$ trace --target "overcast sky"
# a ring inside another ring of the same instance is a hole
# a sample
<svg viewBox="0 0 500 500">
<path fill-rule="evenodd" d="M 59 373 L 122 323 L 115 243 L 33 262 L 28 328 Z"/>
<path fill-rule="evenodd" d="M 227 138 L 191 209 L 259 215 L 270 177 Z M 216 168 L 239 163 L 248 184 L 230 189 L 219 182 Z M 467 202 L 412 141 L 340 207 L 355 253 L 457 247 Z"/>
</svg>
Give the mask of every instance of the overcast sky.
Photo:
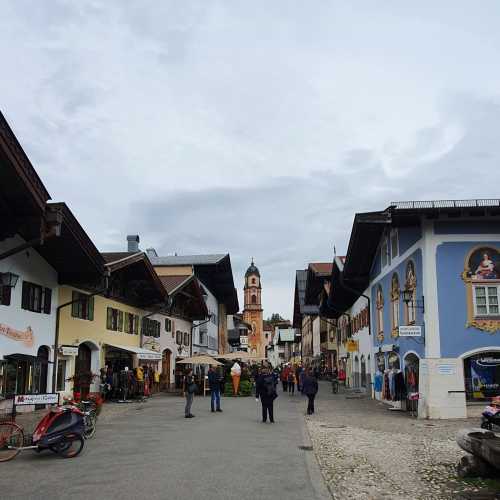
<svg viewBox="0 0 500 500">
<path fill-rule="evenodd" d="M 332 261 L 334 244 L 339 255 L 345 252 L 355 212 L 384 209 L 393 200 L 498 197 L 500 146 L 500 3 L 496 1 L 356 1 L 110 1 L 0 0 L 1 108 L 55 201 L 66 201 L 101 251 L 125 250 L 127 233 L 140 233 L 142 248 L 155 247 L 159 254 L 230 253 L 241 305 L 243 276 L 252 255 L 262 274 L 265 316 L 275 312 L 291 317 L 295 271 L 314 261 Z"/>
</svg>

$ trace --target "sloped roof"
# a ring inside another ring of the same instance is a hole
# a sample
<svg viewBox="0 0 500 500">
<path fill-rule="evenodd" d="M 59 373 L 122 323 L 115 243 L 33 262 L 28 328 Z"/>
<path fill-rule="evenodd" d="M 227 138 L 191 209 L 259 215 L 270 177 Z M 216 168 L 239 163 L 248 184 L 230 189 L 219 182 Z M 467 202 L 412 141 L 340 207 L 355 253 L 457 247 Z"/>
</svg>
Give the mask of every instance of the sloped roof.
<svg viewBox="0 0 500 500">
<path fill-rule="evenodd" d="M 227 254 L 205 254 L 201 255 L 192 255 L 174 256 L 156 257 L 149 255 L 150 260 L 154 266 L 201 265 L 213 265 L 217 264 L 226 257 Z"/>
<path fill-rule="evenodd" d="M 188 281 L 194 275 L 173 275 L 171 276 L 159 276 L 160 280 L 166 289 L 169 294 L 173 291 L 180 287 Z"/>
<path fill-rule="evenodd" d="M 316 274 L 319 274 L 330 275 L 332 270 L 332 263 L 309 263 L 309 268 L 313 270 Z"/>
<path fill-rule="evenodd" d="M 317 315 L 319 310 L 317 305 L 305 305 L 305 296 L 307 276 L 307 270 L 297 270 L 296 273 L 294 300 L 293 325 L 296 328 L 301 328 L 302 315 Z"/>
<path fill-rule="evenodd" d="M 192 266 L 196 276 L 216 297 L 219 302 L 225 304 L 226 308 L 228 314 L 233 314 L 239 311 L 238 297 L 234 286 L 234 282 L 230 258 L 229 254 L 209 254 L 197 255 L 177 256 L 155 257 L 153 252 L 149 252 L 150 258 L 153 265 L 157 267 L 166 266 Z"/>
<path fill-rule="evenodd" d="M 112 263 L 131 256 L 136 254 L 139 252 L 106 252 L 101 254 L 103 258 L 106 263 Z"/>
</svg>

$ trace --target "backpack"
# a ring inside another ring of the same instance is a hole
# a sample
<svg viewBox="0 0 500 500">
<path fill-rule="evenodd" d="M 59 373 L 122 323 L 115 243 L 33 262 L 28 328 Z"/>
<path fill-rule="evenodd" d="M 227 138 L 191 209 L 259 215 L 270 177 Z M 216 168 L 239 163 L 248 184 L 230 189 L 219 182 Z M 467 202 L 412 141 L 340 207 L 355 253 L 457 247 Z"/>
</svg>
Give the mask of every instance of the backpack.
<svg viewBox="0 0 500 500">
<path fill-rule="evenodd" d="M 264 378 L 263 382 L 265 390 L 267 396 L 271 396 L 275 395 L 276 391 L 275 392 L 275 387 L 274 376 L 270 375 Z"/>
</svg>

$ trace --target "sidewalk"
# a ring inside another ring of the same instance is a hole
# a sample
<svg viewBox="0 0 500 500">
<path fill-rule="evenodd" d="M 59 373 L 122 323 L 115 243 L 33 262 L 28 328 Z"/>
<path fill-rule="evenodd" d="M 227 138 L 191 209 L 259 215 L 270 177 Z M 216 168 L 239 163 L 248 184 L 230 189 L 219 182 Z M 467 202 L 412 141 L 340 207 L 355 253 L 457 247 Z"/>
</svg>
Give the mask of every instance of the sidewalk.
<svg viewBox="0 0 500 500">
<path fill-rule="evenodd" d="M 387 405 L 373 400 L 368 396 L 343 390 L 340 394 L 332 395 L 329 382 L 321 382 L 316 405 L 316 415 L 306 418 L 308 428 L 321 469 L 335 499 L 432 499 L 471 498 L 469 494 L 481 491 L 490 495 L 473 498 L 497 498 L 482 482 L 466 483 L 456 477 L 455 466 L 463 453 L 455 442 L 455 434 L 461 427 L 478 427 L 478 419 L 456 420 L 420 420 L 410 417 L 407 412 L 389 412 Z"/>
</svg>

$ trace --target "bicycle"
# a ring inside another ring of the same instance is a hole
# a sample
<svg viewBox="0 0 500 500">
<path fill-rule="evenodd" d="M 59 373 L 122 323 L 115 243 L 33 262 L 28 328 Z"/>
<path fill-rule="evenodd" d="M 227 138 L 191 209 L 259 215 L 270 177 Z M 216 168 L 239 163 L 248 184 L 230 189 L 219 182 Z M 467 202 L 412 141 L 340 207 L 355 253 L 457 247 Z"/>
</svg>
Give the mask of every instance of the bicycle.
<svg viewBox="0 0 500 500">
<path fill-rule="evenodd" d="M 73 400 L 67 400 L 65 404 L 71 405 L 76 407 L 83 412 L 84 428 L 83 437 L 86 439 L 90 439 L 94 437 L 96 432 L 96 427 L 98 410 L 98 406 L 96 402 L 92 400 L 84 400 L 77 402 Z"/>
<path fill-rule="evenodd" d="M 12 419 L 0 421 L 0 462 L 6 462 L 16 457 L 21 451 L 29 449 L 39 452 L 48 449 L 64 458 L 73 458 L 81 452 L 84 446 L 83 429 L 84 431 L 83 414 L 78 408 L 72 406 L 67 407 L 56 407 L 43 416 L 32 435 L 25 435 L 23 428 Z"/>
</svg>

